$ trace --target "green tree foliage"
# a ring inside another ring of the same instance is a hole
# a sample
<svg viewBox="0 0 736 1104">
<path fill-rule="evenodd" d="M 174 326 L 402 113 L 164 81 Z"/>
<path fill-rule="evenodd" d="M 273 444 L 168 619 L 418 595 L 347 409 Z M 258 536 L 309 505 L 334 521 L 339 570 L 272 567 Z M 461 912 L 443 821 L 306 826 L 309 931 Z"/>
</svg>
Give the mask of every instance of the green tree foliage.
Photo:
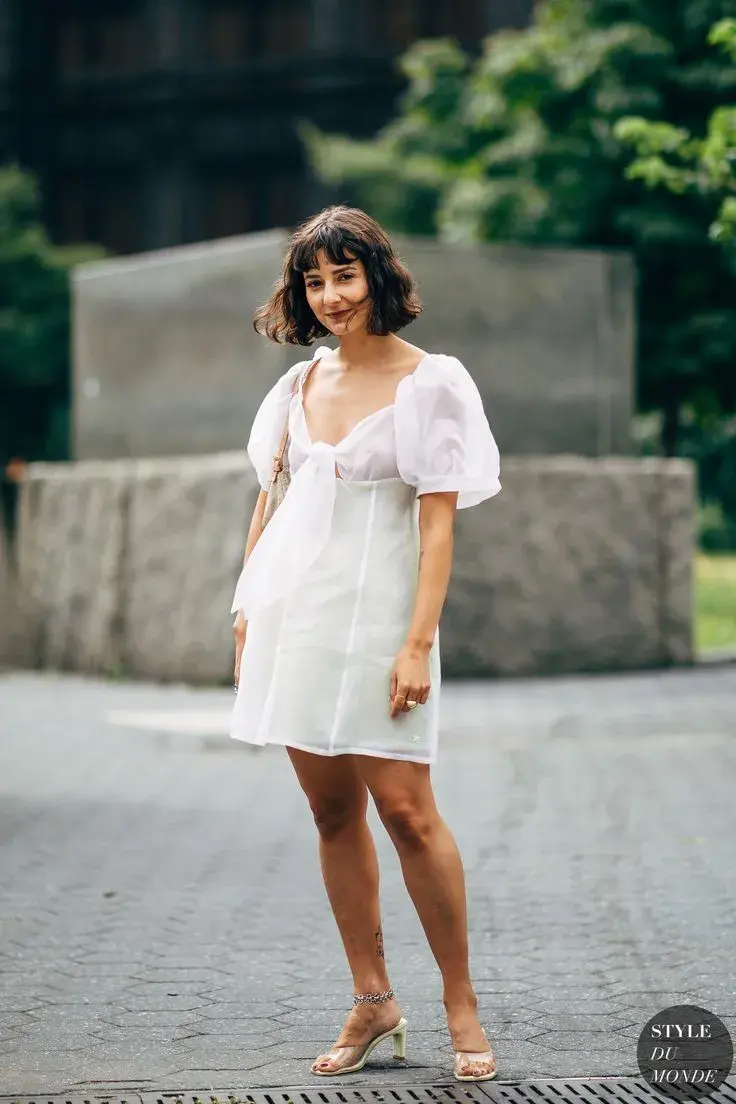
<svg viewBox="0 0 736 1104">
<path fill-rule="evenodd" d="M 306 128 L 304 135 L 314 167 L 324 180 L 348 186 L 353 197 L 394 230 L 437 235 L 447 241 L 509 240 L 533 243 L 632 249 L 639 273 L 639 408 L 664 412 L 662 442 L 668 455 L 677 451 L 683 409 L 731 411 L 736 407 L 736 278 L 725 253 L 707 235 L 718 214 L 718 198 L 706 190 L 674 195 L 663 189 L 649 190 L 625 175 L 632 154 L 615 129 L 625 115 L 667 121 L 695 136 L 704 136 L 712 113 L 736 95 L 736 66 L 707 43 L 713 23 L 736 16 L 736 0 L 548 0 L 539 4 L 530 28 L 490 35 L 477 58 L 466 55 L 452 39 L 417 42 L 401 60 L 408 84 L 397 115 L 372 141 L 356 141 Z"/>
<path fill-rule="evenodd" d="M 27 459 L 67 459 L 70 395 L 69 340 L 69 271 L 76 264 L 102 255 L 101 250 L 89 246 L 60 248 L 52 246 L 39 219 L 40 199 L 34 177 L 15 166 L 0 167 L 0 467 L 15 455 Z"/>
<path fill-rule="evenodd" d="M 616 124 L 615 135 L 622 141 L 633 145 L 638 156 L 626 172 L 629 179 L 641 179 L 650 188 L 662 186 L 678 196 L 692 191 L 705 195 L 716 195 L 722 200 L 718 216 L 709 229 L 713 241 L 730 243 L 736 240 L 736 105 L 724 105 L 717 108 L 711 113 L 704 138 L 693 137 L 686 128 L 666 122 L 653 122 L 639 116 L 624 117 Z M 736 19 L 723 19 L 713 27 L 709 35 L 710 43 L 724 48 L 732 60 L 736 64 Z M 736 254 L 730 253 L 731 259 L 736 265 Z"/>
<path fill-rule="evenodd" d="M 736 271 L 736 107 L 733 102 L 716 107 L 709 116 L 704 137 L 694 136 L 687 128 L 664 121 L 652 121 L 639 116 L 623 117 L 615 128 L 616 137 L 634 147 L 637 156 L 626 172 L 628 179 L 642 181 L 651 189 L 661 187 L 676 195 L 693 194 L 715 198 L 720 205 L 715 219 L 709 229 L 710 240 L 722 244 L 732 271 Z M 736 548 L 736 419 L 723 419 L 717 406 L 689 420 L 684 430 L 681 451 L 697 461 L 701 497 L 706 506 L 701 533 L 702 544 L 711 548 Z M 736 18 L 722 19 L 710 30 L 709 42 L 724 49 L 732 62 L 736 63 Z M 731 371 L 736 374 L 736 361 Z"/>
</svg>

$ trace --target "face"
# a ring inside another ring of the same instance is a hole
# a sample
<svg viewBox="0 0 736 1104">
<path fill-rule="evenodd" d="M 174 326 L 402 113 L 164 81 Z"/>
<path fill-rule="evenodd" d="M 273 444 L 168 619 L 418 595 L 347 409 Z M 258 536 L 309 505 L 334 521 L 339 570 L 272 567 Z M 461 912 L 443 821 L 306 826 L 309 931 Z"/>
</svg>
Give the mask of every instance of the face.
<svg viewBox="0 0 736 1104">
<path fill-rule="evenodd" d="M 358 258 L 347 263 L 334 265 L 327 258 L 323 249 L 316 255 L 316 265 L 304 274 L 307 302 L 320 323 L 337 336 L 365 328 L 371 309 L 371 300 L 364 265 Z"/>
</svg>

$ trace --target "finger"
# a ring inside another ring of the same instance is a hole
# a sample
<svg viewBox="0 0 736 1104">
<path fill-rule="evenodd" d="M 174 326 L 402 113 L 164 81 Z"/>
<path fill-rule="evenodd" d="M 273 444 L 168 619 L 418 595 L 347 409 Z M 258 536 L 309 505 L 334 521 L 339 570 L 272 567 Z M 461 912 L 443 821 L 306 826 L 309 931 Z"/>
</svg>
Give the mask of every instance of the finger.
<svg viewBox="0 0 736 1104">
<path fill-rule="evenodd" d="M 404 683 L 399 683 L 394 699 L 392 713 L 393 717 L 400 712 L 405 710 L 405 704 L 409 691 L 408 685 Z"/>
<path fill-rule="evenodd" d="M 416 690 L 410 690 L 407 695 L 407 702 L 412 701 L 416 701 L 418 706 L 425 704 L 429 695 L 430 687 L 420 687 Z M 405 707 L 405 711 L 410 711 L 411 707 L 407 705 Z"/>
<path fill-rule="evenodd" d="M 398 691 L 398 679 L 395 670 L 392 674 L 390 682 L 389 701 L 389 706 L 391 715 L 394 715 L 394 708 L 396 703 L 395 699 Z"/>
<path fill-rule="evenodd" d="M 421 685 L 411 688 L 411 689 L 407 696 L 407 701 L 415 701 L 419 705 L 423 704 L 423 700 L 424 687 Z"/>
<path fill-rule="evenodd" d="M 399 690 L 397 690 L 392 699 L 390 705 L 391 716 L 396 716 L 401 710 L 403 706 L 403 699 Z"/>
</svg>

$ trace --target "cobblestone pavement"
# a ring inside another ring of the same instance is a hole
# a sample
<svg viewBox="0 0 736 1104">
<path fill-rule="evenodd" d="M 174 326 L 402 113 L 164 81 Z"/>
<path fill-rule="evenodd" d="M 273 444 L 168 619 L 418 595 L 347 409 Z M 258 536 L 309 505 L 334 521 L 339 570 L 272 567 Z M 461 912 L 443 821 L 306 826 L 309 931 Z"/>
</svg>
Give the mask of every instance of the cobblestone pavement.
<svg viewBox="0 0 736 1104">
<path fill-rule="evenodd" d="M 103 682 L 68 676 L 7 672 L 0 680 L 0 1093 L 72 1092 L 77 1087 L 189 1089 L 319 1084 L 309 1073 L 310 1060 L 333 1042 L 351 1003 L 352 984 L 321 880 L 314 824 L 283 749 L 252 750 L 226 737 L 231 695 L 226 691 Z M 636 1074 L 636 1039 L 647 1018 L 671 1003 L 695 1003 L 712 1009 L 736 1032 L 734 903 L 736 896 L 736 667 L 672 673 L 571 679 L 444 684 L 440 762 L 432 772 L 438 802 L 460 845 L 467 873 L 472 967 L 484 1024 L 497 1049 L 500 1079 Z M 371 805 L 381 865 L 385 947 L 391 978 L 409 1023 L 407 1064 L 398 1068 L 380 1047 L 363 1072 L 326 1085 L 449 1082 L 451 1053 L 443 1014 L 439 974 L 402 881 L 396 854 Z"/>
</svg>

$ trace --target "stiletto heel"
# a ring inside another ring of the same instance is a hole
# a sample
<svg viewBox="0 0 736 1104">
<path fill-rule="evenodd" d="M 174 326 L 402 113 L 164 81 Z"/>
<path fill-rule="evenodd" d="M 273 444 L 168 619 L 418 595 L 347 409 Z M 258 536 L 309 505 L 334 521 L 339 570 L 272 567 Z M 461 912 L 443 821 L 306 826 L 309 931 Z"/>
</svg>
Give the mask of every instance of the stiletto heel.
<svg viewBox="0 0 736 1104">
<path fill-rule="evenodd" d="M 393 1032 L 393 1056 L 395 1060 L 400 1060 L 405 1059 L 406 1055 L 407 1022 L 403 1018 Z"/>
</svg>

